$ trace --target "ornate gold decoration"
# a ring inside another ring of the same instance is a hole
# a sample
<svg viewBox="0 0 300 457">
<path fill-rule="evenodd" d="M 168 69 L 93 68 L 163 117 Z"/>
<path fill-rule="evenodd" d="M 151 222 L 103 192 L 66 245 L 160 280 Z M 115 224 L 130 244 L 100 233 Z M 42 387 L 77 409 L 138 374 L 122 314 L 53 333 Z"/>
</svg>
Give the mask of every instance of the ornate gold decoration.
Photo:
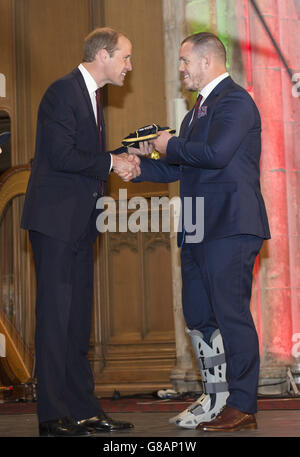
<svg viewBox="0 0 300 457">
<path fill-rule="evenodd" d="M 6 352 L 7 356 L 3 360 L 7 359 L 15 377 L 22 383 L 26 382 L 31 376 L 29 371 L 23 359 L 20 349 L 24 350 L 21 340 L 16 330 L 11 325 L 3 313 L 0 313 L 0 333 L 4 334 L 6 343 Z M 3 212 L 10 201 L 15 197 L 22 194 L 25 194 L 31 169 L 30 165 L 26 166 L 14 167 L 8 170 L 0 176 L 0 221 Z"/>
</svg>

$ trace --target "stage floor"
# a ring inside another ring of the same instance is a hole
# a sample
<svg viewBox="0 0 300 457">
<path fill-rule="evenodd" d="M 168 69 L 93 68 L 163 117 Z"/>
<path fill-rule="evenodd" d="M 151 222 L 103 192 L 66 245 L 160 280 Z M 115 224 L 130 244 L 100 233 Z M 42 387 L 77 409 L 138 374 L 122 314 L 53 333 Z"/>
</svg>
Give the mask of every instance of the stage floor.
<svg viewBox="0 0 300 457">
<path fill-rule="evenodd" d="M 300 410 L 264 410 L 257 413 L 258 430 L 252 431 L 242 431 L 231 433 L 216 433 L 202 432 L 194 430 L 181 429 L 169 423 L 167 420 L 177 414 L 173 412 L 154 412 L 108 413 L 113 418 L 133 422 L 135 426 L 132 430 L 124 432 L 112 433 L 103 433 L 96 436 L 105 438 L 104 442 L 113 440 L 113 438 L 153 438 L 174 439 L 178 440 L 182 439 L 191 441 L 198 440 L 205 437 L 242 437 L 255 438 L 262 437 L 300 437 Z M 0 437 L 38 437 L 38 426 L 36 414 L 4 414 L 0 416 Z M 94 439 L 94 437 L 84 438 L 85 441 Z"/>
</svg>

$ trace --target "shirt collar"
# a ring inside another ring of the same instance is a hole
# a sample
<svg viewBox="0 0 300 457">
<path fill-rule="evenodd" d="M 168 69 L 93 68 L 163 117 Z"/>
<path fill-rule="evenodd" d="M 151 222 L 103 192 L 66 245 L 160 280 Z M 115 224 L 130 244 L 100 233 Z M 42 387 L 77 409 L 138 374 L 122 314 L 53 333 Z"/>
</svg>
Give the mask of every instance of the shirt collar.
<svg viewBox="0 0 300 457">
<path fill-rule="evenodd" d="M 96 82 L 87 69 L 81 64 L 78 67 L 78 68 L 81 72 L 85 82 L 88 91 L 90 95 L 98 89 L 98 86 Z"/>
<path fill-rule="evenodd" d="M 202 101 L 202 104 L 204 100 L 205 100 L 218 84 L 224 79 L 230 75 L 228 74 L 230 73 L 226 72 L 214 79 L 209 83 L 198 93 L 202 95 L 203 98 Z"/>
</svg>

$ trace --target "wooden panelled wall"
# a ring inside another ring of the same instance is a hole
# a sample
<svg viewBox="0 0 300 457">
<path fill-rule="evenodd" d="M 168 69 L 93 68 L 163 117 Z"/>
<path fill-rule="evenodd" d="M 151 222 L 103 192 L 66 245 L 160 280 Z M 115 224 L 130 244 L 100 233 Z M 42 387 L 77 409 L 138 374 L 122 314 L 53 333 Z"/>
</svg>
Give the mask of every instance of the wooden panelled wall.
<svg viewBox="0 0 300 457">
<path fill-rule="evenodd" d="M 35 130 L 37 110 L 42 94 L 53 80 L 67 73 L 80 63 L 83 38 L 94 28 L 100 26 L 111 26 L 121 31 L 133 41 L 133 71 L 129 74 L 123 87 L 107 87 L 105 95 L 105 114 L 109 150 L 119 147 L 122 138 L 138 127 L 153 122 L 166 124 L 164 76 L 162 0 L 33 0 L 0 0 L 0 72 L 6 77 L 6 97 L 0 97 L 0 109 L 7 111 L 11 117 L 12 135 L 12 164 L 17 165 L 27 164 L 34 154 Z M 110 395 L 116 389 L 123 393 L 135 393 L 170 387 L 169 373 L 175 364 L 175 347 L 172 302 L 170 244 L 169 233 L 107 233 L 99 237 L 95 246 L 95 278 L 94 307 L 90 357 L 95 377 L 97 393 Z M 34 273 L 28 241 L 23 240 L 19 254 L 23 259 L 20 265 L 26 265 L 25 282 L 22 293 L 27 311 L 22 318 L 27 320 L 26 327 L 30 329 L 29 344 L 33 349 L 34 327 L 34 289 L 32 285 Z M 108 188 L 110 195 L 118 199 L 119 188 L 127 189 L 129 199 L 134 195 L 143 195 L 149 199 L 154 195 L 168 195 L 168 186 L 164 184 L 125 184 L 116 176 L 110 176 Z M 21 210 L 12 223 L 18 227 Z M 13 272 L 17 283 L 18 271 Z"/>
</svg>

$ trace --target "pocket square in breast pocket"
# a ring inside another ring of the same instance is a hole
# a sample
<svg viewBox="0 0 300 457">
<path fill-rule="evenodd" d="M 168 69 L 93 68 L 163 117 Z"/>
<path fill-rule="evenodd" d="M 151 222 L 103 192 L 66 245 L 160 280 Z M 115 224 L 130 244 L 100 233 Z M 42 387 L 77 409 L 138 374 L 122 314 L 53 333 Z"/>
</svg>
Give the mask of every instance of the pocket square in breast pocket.
<svg viewBox="0 0 300 457">
<path fill-rule="evenodd" d="M 203 117 L 207 115 L 207 106 L 200 106 L 198 111 L 197 118 L 199 118 Z"/>
</svg>

